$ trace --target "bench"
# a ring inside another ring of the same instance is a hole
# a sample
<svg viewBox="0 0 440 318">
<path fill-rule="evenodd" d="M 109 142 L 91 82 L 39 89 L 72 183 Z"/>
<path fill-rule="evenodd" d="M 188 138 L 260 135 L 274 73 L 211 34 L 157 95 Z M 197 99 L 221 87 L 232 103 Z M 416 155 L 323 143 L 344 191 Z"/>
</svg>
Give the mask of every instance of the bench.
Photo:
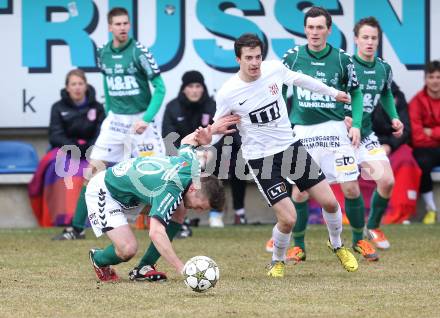
<svg viewBox="0 0 440 318">
<path fill-rule="evenodd" d="M 27 185 L 31 180 L 38 164 L 38 157 L 35 149 L 31 144 L 18 141 L 0 141 L 0 228 L 14 228 L 18 227 L 22 228 L 39 226 L 31 208 L 27 189 Z"/>
<path fill-rule="evenodd" d="M 440 182 L 440 166 L 436 167 L 435 166 L 431 173 L 432 180 L 435 182 Z"/>
</svg>

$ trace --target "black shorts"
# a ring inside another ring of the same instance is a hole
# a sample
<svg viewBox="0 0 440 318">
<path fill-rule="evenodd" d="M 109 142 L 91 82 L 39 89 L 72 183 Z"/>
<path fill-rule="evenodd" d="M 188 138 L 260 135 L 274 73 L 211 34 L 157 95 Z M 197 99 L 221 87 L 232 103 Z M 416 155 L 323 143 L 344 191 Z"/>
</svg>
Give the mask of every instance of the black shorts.
<svg viewBox="0 0 440 318">
<path fill-rule="evenodd" d="M 294 182 L 300 191 L 307 190 L 325 179 L 325 176 L 318 165 L 307 151 L 300 141 L 297 141 L 284 151 L 267 157 L 249 160 L 247 162 L 251 171 L 250 171 L 260 191 L 267 201 L 270 207 L 285 197 L 290 197 L 290 185 Z"/>
</svg>

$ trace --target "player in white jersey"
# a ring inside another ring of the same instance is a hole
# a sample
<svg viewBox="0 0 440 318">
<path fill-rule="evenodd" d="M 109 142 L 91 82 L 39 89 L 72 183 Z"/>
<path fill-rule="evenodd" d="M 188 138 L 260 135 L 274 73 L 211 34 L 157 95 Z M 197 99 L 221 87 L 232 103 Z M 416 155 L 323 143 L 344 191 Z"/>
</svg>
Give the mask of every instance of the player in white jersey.
<svg viewBox="0 0 440 318">
<path fill-rule="evenodd" d="M 278 221 L 273 230 L 274 245 L 272 260 L 268 275 L 272 277 L 283 277 L 285 269 L 285 255 L 289 244 L 291 231 L 296 221 L 296 212 L 288 191 L 288 183 L 293 181 L 303 191 L 307 191 L 322 205 L 332 245 L 338 248 L 337 255 L 348 271 L 356 271 L 358 266 L 356 259 L 341 243 L 342 220 L 340 208 L 321 170 L 299 141 L 295 142 L 281 90 L 283 84 L 300 86 L 320 94 L 332 96 L 338 100 L 349 102 L 349 98 L 346 94 L 328 86 L 308 76 L 288 70 L 278 61 L 262 61 L 263 42 L 254 34 L 244 34 L 235 41 L 234 47 L 237 61 L 240 67 L 239 72 L 226 82 L 219 91 L 217 97 L 217 110 L 214 121 L 225 115 L 235 114 L 240 116 L 240 122 L 237 126 L 242 138 L 242 148 L 243 156 L 249 166 L 252 176 L 269 205 L 273 207 Z"/>
</svg>

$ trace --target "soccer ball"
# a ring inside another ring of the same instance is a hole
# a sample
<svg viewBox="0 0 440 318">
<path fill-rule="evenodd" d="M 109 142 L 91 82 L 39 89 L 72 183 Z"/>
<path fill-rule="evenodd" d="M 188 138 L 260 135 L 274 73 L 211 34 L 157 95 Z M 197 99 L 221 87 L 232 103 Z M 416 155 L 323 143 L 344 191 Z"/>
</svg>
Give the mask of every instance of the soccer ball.
<svg viewBox="0 0 440 318">
<path fill-rule="evenodd" d="M 185 285 L 192 289 L 193 291 L 198 292 L 204 292 L 211 288 L 215 286 L 219 278 L 219 269 L 217 265 L 213 260 L 208 257 L 204 256 L 195 256 L 185 263 L 183 271 Z"/>
</svg>

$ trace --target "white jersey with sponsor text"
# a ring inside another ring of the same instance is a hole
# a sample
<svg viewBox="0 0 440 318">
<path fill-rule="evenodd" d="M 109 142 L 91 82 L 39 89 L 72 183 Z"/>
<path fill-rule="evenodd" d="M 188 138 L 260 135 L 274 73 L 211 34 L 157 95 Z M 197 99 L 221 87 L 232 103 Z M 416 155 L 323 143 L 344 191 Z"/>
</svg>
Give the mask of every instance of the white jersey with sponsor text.
<svg viewBox="0 0 440 318">
<path fill-rule="evenodd" d="M 303 87 L 315 92 L 336 97 L 337 90 L 329 87 L 321 82 L 306 75 L 288 70 L 280 61 L 263 61 L 261 65 L 261 77 L 252 82 L 245 82 L 236 74 L 226 81 L 217 94 L 217 110 L 213 120 L 228 114 L 238 114 L 241 119 L 237 126 L 242 138 L 242 150 L 244 159 L 255 159 L 269 156 L 286 150 L 294 141 L 293 134 L 285 102 L 282 96 L 282 84 L 293 85 Z"/>
</svg>

